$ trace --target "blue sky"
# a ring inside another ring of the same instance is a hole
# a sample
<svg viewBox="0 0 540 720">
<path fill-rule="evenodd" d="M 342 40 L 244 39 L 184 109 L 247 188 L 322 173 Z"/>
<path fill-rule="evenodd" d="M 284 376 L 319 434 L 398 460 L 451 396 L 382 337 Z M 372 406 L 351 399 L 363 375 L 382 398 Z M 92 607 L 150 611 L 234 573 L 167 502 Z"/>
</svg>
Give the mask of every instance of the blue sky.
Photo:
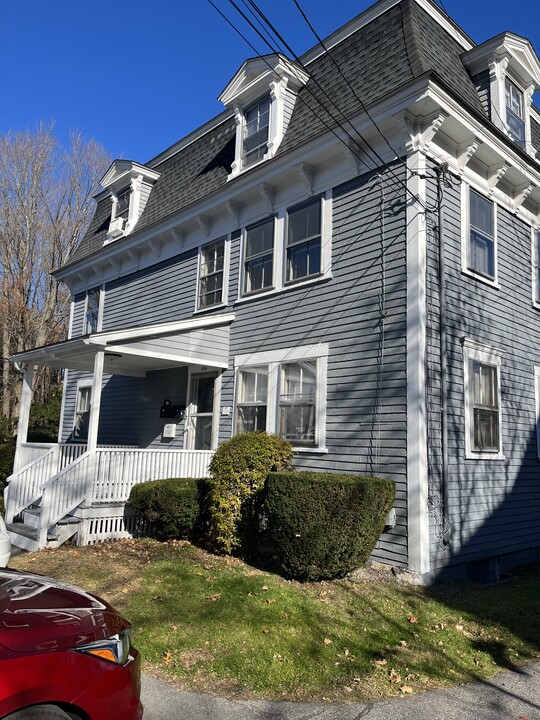
<svg viewBox="0 0 540 720">
<path fill-rule="evenodd" d="M 254 53 L 205 0 L 130 0 L 116 3 L 111 0 L 49 0 L 0 0 L 0 65 L 2 69 L 2 102 L 0 106 L 0 133 L 34 128 L 40 120 L 54 121 L 59 137 L 64 143 L 71 128 L 100 141 L 113 156 L 145 162 L 224 109 L 215 99 L 247 56 Z M 446 10 L 478 44 L 506 29 L 529 38 L 540 55 L 540 5 L 537 0 L 514 0 L 510 3 L 499 0 L 442 0 Z M 316 42 L 291 0 L 259 0 L 259 7 L 267 14 L 299 56 Z M 369 0 L 298 0 L 319 33 L 324 37 L 373 3 Z M 213 0 L 231 19 L 235 12 L 226 0 Z M 260 52 L 268 51 L 259 40 L 255 41 Z"/>
</svg>

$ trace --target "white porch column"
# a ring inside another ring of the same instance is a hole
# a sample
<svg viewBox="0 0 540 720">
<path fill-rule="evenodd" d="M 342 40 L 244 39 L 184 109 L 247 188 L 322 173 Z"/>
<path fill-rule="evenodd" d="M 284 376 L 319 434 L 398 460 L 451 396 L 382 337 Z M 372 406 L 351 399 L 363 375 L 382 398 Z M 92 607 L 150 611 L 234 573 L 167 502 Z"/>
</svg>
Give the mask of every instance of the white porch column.
<svg viewBox="0 0 540 720">
<path fill-rule="evenodd" d="M 104 351 L 98 351 L 95 356 L 94 369 L 90 408 L 87 447 L 88 451 L 93 452 L 97 449 L 97 444 L 102 387 L 104 360 Z"/>
<path fill-rule="evenodd" d="M 14 466 L 14 473 L 18 470 L 21 465 L 20 461 L 21 457 L 21 446 L 27 440 L 27 436 L 29 423 L 30 409 L 32 397 L 32 389 L 34 370 L 34 366 L 30 364 L 24 368 L 23 373 L 22 389 L 19 412 L 18 427 L 16 446 L 16 452 Z"/>
</svg>

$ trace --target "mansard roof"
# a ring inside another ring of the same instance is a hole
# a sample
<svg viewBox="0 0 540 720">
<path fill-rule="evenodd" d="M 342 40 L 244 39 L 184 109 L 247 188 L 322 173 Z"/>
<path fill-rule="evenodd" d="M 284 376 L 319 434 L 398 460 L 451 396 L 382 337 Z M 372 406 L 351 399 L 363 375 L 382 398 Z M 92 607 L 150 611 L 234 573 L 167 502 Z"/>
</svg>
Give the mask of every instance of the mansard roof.
<svg viewBox="0 0 540 720">
<path fill-rule="evenodd" d="M 329 94 L 346 116 L 357 114 L 363 105 L 368 107 L 395 93 L 401 88 L 423 77 L 430 78 L 467 105 L 470 111 L 490 122 L 476 88 L 461 57 L 475 45 L 432 0 L 379 0 L 379 2 L 330 38 L 338 38 L 327 53 L 319 46 L 304 55 L 310 79 L 300 90 L 288 128 L 275 157 L 280 157 L 322 134 L 335 123 L 313 98 L 311 90 L 320 96 L 323 91 Z M 137 225 L 134 234 L 184 209 L 235 180 L 227 180 L 234 158 L 235 122 L 231 112 L 227 111 L 198 131 L 145 165 L 160 173 Z M 85 236 L 67 261 L 69 265 L 100 251 L 106 237 L 111 209 L 110 198 L 102 195 L 98 199 L 95 215 Z M 540 143 L 540 126 L 533 126 L 533 143 Z M 336 70 L 335 63 L 339 65 L 346 79 Z M 368 23 L 360 22 L 369 13 Z"/>
</svg>

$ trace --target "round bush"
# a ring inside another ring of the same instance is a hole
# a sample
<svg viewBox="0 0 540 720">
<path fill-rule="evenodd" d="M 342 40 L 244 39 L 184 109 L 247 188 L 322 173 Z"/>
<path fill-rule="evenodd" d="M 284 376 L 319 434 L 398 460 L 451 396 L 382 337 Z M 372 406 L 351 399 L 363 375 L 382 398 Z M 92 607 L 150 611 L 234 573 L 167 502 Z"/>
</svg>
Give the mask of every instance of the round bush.
<svg viewBox="0 0 540 720">
<path fill-rule="evenodd" d="M 200 509 L 206 492 L 207 484 L 206 480 L 187 478 L 171 478 L 151 481 L 132 486 L 129 502 L 137 514 L 153 526 L 157 538 L 161 540 L 191 538 L 200 516 Z"/>
<path fill-rule="evenodd" d="M 395 487 L 393 481 L 377 478 L 340 474 L 328 474 L 309 472 L 271 473 L 267 480 L 264 502 L 268 520 L 268 535 L 275 549 L 282 573 L 287 577 L 303 581 L 342 577 L 366 562 L 371 554 L 384 527 L 385 519 L 394 501 Z"/>
<path fill-rule="evenodd" d="M 290 465 L 293 453 L 291 444 L 276 435 L 260 432 L 251 432 L 237 435 L 220 445 L 213 456 L 209 468 L 211 476 L 209 498 L 209 512 L 210 542 L 217 551 L 229 554 L 241 547 L 247 551 L 257 535 L 257 511 L 260 493 L 269 472 L 287 469 Z"/>
</svg>

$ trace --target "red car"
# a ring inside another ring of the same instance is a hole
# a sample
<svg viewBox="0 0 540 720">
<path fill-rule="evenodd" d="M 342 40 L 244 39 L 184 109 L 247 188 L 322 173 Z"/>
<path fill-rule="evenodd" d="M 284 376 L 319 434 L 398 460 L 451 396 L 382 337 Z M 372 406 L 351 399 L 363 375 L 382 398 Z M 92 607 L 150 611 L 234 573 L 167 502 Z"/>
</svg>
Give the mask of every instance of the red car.
<svg viewBox="0 0 540 720">
<path fill-rule="evenodd" d="M 129 623 L 104 601 L 80 589 L 40 576 L 0 567 L 0 719 L 5 720 L 141 720 L 143 712 L 140 696 L 140 661 L 138 652 L 131 646 Z"/>
</svg>

